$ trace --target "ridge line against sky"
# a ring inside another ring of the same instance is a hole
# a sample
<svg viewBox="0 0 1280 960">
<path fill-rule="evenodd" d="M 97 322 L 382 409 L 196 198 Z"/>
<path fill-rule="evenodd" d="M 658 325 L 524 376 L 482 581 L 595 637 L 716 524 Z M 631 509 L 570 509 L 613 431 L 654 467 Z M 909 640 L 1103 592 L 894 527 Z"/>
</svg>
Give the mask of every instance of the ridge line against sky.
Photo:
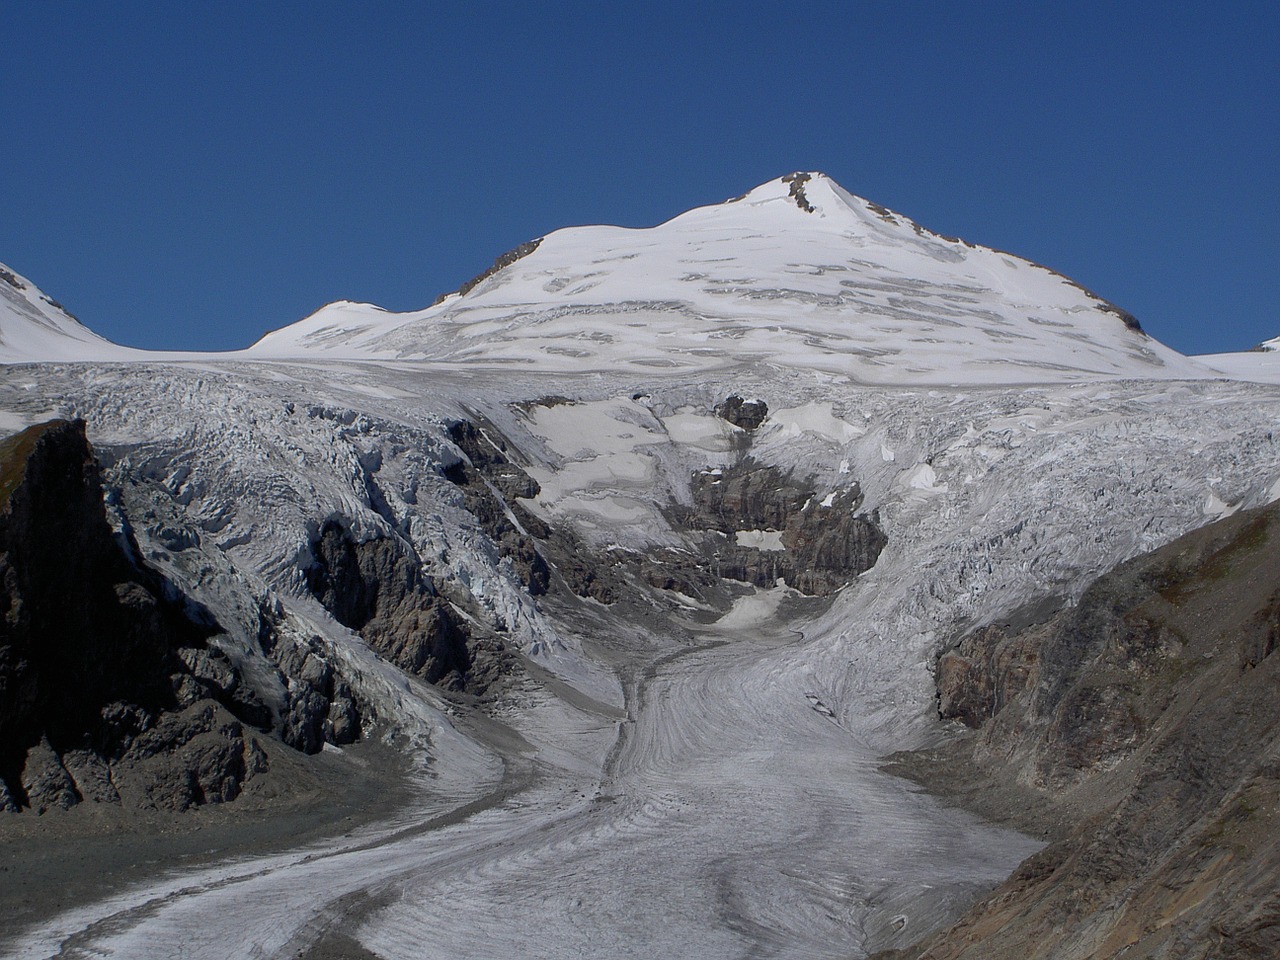
<svg viewBox="0 0 1280 960">
<path fill-rule="evenodd" d="M 8 140 L 0 165 L 7 196 L 0 228 L 0 257 L 103 335 L 122 344 L 162 349 L 236 349 L 339 298 L 399 311 L 423 308 L 522 241 L 577 223 L 650 226 L 796 169 L 821 170 L 846 188 L 941 233 L 1009 251 L 1060 271 L 1138 316 L 1148 333 L 1186 353 L 1239 350 L 1280 333 L 1280 125 L 1280 4 L 1241 2 L 1219 12 L 1178 4 L 1086 2 L 1043 12 L 1012 3 L 816 3 L 487 4 L 479 14 L 410 3 L 174 4 L 126 1 L 110 5 L 20 3 L 6 11 L 11 45 L 0 67 Z"/>
</svg>

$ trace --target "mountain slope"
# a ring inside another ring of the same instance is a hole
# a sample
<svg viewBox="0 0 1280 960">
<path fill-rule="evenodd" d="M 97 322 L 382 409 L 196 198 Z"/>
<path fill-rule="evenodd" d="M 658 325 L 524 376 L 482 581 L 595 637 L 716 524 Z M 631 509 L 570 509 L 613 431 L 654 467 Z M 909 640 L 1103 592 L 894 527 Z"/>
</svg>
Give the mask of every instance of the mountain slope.
<svg viewBox="0 0 1280 960">
<path fill-rule="evenodd" d="M 1232 379 L 1267 384 L 1280 384 L 1280 338 L 1272 338 L 1247 351 L 1203 355 L 1192 358 L 1197 362 Z"/>
<path fill-rule="evenodd" d="M 981 737 L 914 767 L 927 783 L 941 769 L 962 782 L 962 794 L 981 800 L 1013 795 L 1022 825 L 1037 807 L 1061 839 L 1034 857 L 952 929 L 897 957 L 1000 960 L 1172 957 L 1273 958 L 1280 952 L 1280 899 L 1274 882 L 1280 867 L 1277 803 L 1280 790 L 1280 658 L 1275 656 L 1280 629 L 1280 503 L 1238 513 L 1119 567 L 1092 584 L 1077 606 L 1040 626 L 1021 631 L 990 628 L 970 635 L 938 663 L 941 712 L 982 728 Z"/>
<path fill-rule="evenodd" d="M 411 806 L 391 821 L 294 853 L 182 867 L 179 875 L 125 888 L 108 872 L 96 880 L 120 895 L 94 904 L 0 883 L 0 952 L 19 958 L 81 953 L 168 957 L 371 955 L 392 958 L 525 955 L 534 929 L 539 956 L 808 956 L 841 960 L 908 945 L 956 920 L 1042 842 L 955 811 L 879 768 L 884 754 L 943 742 L 931 666 L 951 639 L 1004 620 L 1031 601 L 1077 602 L 1099 573 L 1217 518 L 1280 496 L 1280 396 L 1272 389 L 1191 374 L 1104 304 L 1041 267 L 935 236 L 816 177 L 792 177 L 648 231 L 580 227 L 522 247 L 430 310 L 401 315 L 343 302 L 269 346 L 241 354 L 127 363 L 63 363 L 0 368 L 0 423 L 15 429 L 56 418 L 83 421 L 101 460 L 108 518 L 150 568 L 211 614 L 223 633 L 212 638 L 271 709 L 271 737 L 316 755 L 278 748 L 257 784 L 298 765 L 360 759 L 350 738 L 386 738 L 412 758 Z M 0 829 L 55 832 L 93 806 L 0 817 Z M 6 896 L 26 894 L 39 926 L 6 933 Z M 984 385 L 921 390 L 896 384 L 968 379 Z M 190 816 L 238 816 L 245 798 Z M 138 862 L 127 843 L 111 863 Z M 999 378 L 1066 382 L 988 385 Z"/>
<path fill-rule="evenodd" d="M 1059 382 L 1084 377 L 1191 377 L 1205 375 L 1202 367 L 1142 334 L 1132 317 L 1054 272 L 1011 255 L 932 233 L 901 216 L 851 194 L 821 174 L 792 174 L 720 205 L 698 208 L 648 230 L 600 226 L 565 228 L 503 256 L 493 269 L 426 310 L 396 315 L 367 304 L 338 303 L 260 340 L 246 354 L 255 357 L 411 358 L 535 366 L 542 370 L 706 370 L 736 363 L 764 363 L 840 375 L 865 383 Z"/>
<path fill-rule="evenodd" d="M 270 723 L 270 710 L 247 690 L 233 663 L 206 642 L 217 627 L 208 616 L 198 620 L 152 570 L 134 564 L 113 537 L 104 509 L 98 465 L 86 440 L 83 422 L 53 421 L 0 442 L 0 580 L 4 585 L 5 616 L 0 623 L 0 811 L 65 809 L 86 800 L 129 807 L 178 809 L 235 799 L 254 775 L 267 770 L 267 753 L 244 726 Z"/>
<path fill-rule="evenodd" d="M 58 303 L 44 293 L 28 280 L 0 264 L 0 362 L 36 362 L 90 360 L 120 360 L 145 356 L 144 352 L 120 346 L 97 335 L 84 326 Z"/>
</svg>

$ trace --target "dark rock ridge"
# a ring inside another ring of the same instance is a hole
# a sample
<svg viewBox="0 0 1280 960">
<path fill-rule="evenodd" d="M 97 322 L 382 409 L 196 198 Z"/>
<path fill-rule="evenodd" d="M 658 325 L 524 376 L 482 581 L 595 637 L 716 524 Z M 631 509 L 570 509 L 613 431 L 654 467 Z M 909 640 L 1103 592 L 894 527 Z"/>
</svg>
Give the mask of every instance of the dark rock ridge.
<svg viewBox="0 0 1280 960">
<path fill-rule="evenodd" d="M 489 268 L 464 283 L 455 291 L 443 294 L 434 301 L 432 306 L 436 305 L 455 293 L 460 296 L 464 296 L 482 282 L 507 267 L 535 251 L 541 243 L 543 238 L 538 238 L 522 243 L 511 250 L 501 254 Z"/>
<path fill-rule="evenodd" d="M 903 769 L 985 811 L 1058 838 L 953 927 L 898 957 L 1038 960 L 1042 958 L 1275 958 L 1280 952 L 1280 656 L 1280 503 L 1214 523 L 1146 556 L 1122 565 L 1093 584 L 1075 607 L 1027 629 L 990 628 L 972 633 L 940 659 L 937 677 L 941 712 L 981 731 L 952 749 L 897 760 Z"/>
<path fill-rule="evenodd" d="M 259 608 L 259 646 L 270 661 L 275 664 L 286 693 L 286 701 L 280 715 L 279 737 L 289 746 L 306 754 L 318 753 L 326 743 L 342 746 L 356 742 L 374 719 L 370 710 L 362 705 L 346 679 L 335 667 L 332 656 L 319 637 L 307 637 L 303 643 L 287 641 L 282 631 L 280 612 L 264 602 Z"/>
<path fill-rule="evenodd" d="M 781 182 L 790 184 L 789 196 L 794 200 L 799 208 L 808 213 L 815 213 L 815 208 L 809 203 L 805 194 L 804 184 L 812 179 L 812 175 L 804 172 L 797 172 L 782 177 Z"/>
<path fill-rule="evenodd" d="M 463 491 L 464 503 L 496 545 L 501 556 L 510 558 L 516 572 L 532 596 L 543 596 L 556 582 L 577 596 L 610 605 L 636 593 L 638 583 L 662 589 L 674 589 L 719 605 L 727 603 L 728 594 L 718 588 L 700 556 L 666 549 L 642 555 L 626 551 L 598 551 L 590 548 L 568 529 L 550 527 L 518 501 L 535 498 L 541 491 L 536 481 L 511 459 L 512 449 L 492 423 L 476 415 L 476 421 L 463 420 L 450 427 L 450 437 L 466 458 L 448 469 L 445 475 Z M 523 410 L 531 406 L 556 406 L 575 402 L 558 395 L 516 405 Z"/>
<path fill-rule="evenodd" d="M 532 596 L 546 594 L 550 580 L 550 570 L 534 541 L 535 536 L 545 538 L 551 533 L 544 524 L 517 503 L 516 499 L 536 497 L 541 490 L 535 480 L 509 459 L 505 441 L 491 427 L 464 420 L 450 426 L 449 437 L 467 457 L 446 469 L 445 476 L 463 492 L 465 506 L 497 546 L 501 556 L 510 559 L 519 578 Z"/>
<path fill-rule="evenodd" d="M 688 529 L 715 533 L 703 546 L 716 575 L 760 586 L 771 586 L 781 577 L 792 587 L 809 595 L 829 595 L 875 564 L 887 540 L 873 516 L 856 513 L 863 500 L 858 484 L 823 497 L 813 481 L 746 458 L 732 466 L 694 473 L 691 482 L 692 506 L 674 505 L 670 510 L 674 522 Z M 772 549 L 748 545 L 752 535 L 761 536 L 761 541 Z"/>
<path fill-rule="evenodd" d="M 244 724 L 269 724 L 270 715 L 223 653 L 207 643 L 219 625 L 148 568 L 129 559 L 138 555 L 136 545 L 118 543 L 105 516 L 99 466 L 86 438 L 84 422 L 56 421 L 35 426 L 0 443 L 0 578 L 5 586 L 0 624 L 0 809 L 44 811 L 89 800 L 145 808 L 175 809 L 235 799 L 253 776 L 267 768 L 266 751 Z"/>
<path fill-rule="evenodd" d="M 450 437 L 468 459 L 449 468 L 445 475 L 463 490 L 465 504 L 497 546 L 501 556 L 510 558 L 517 574 L 532 596 L 541 596 L 551 588 L 553 569 L 569 592 L 607 604 L 615 603 L 628 589 L 625 580 L 615 568 L 619 558 L 600 555 L 586 548 L 571 531 L 551 528 L 517 501 L 536 497 L 541 492 L 537 482 L 509 458 L 510 446 L 492 424 L 478 418 L 478 422 L 462 421 L 450 427 Z M 554 406 L 573 402 L 563 397 L 548 397 L 534 402 L 538 405 Z"/>
<path fill-rule="evenodd" d="M 449 690 L 482 693 L 500 671 L 504 645 L 495 638 L 480 639 L 446 599 L 439 595 L 412 548 L 397 537 L 383 537 L 357 542 L 345 525 L 333 518 L 324 524 L 312 546 L 314 563 L 306 573 L 309 588 L 338 622 L 358 632 L 373 649 L 402 669 Z M 351 696 L 329 676 L 316 685 L 315 709 L 308 712 L 313 733 L 337 722 L 331 711 L 350 714 Z"/>
</svg>

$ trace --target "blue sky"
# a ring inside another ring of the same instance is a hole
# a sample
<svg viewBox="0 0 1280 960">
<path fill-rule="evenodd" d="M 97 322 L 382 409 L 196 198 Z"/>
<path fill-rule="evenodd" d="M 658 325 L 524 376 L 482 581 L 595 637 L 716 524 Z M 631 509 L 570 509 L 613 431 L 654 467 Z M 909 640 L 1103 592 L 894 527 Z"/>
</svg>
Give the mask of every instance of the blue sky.
<svg viewBox="0 0 1280 960">
<path fill-rule="evenodd" d="M 823 170 L 847 188 L 937 230 L 1010 251 L 1054 267 L 1136 314 L 1150 333 L 1186 353 L 1241 349 L 1280 332 L 1280 4 L 1078 3 L 485 3 L 17 3 L 6 5 L 0 92 L 6 145 L 0 155 L 0 256 L 106 337 L 131 345 L 185 349 L 236 349 L 334 299 L 368 300 L 397 311 L 423 307 L 523 240 L 575 223 L 650 225 L 796 169 Z"/>
</svg>

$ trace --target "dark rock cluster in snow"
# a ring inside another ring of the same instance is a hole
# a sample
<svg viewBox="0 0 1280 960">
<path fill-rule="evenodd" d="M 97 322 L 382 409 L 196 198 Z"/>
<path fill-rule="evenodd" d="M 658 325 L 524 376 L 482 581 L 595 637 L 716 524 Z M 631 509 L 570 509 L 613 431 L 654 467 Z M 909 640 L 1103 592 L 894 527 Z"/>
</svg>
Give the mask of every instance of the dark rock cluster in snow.
<svg viewBox="0 0 1280 960">
<path fill-rule="evenodd" d="M 822 498 L 813 482 L 748 458 L 728 467 L 698 472 L 691 480 L 693 505 L 671 507 L 675 520 L 688 529 L 709 531 L 717 536 L 705 542 L 717 575 L 759 586 L 771 586 L 780 578 L 807 595 L 829 595 L 874 564 L 887 540 L 874 517 L 857 512 L 863 498 L 857 484 Z M 740 542 L 739 534 L 776 535 L 776 545 L 768 550 Z"/>
</svg>

